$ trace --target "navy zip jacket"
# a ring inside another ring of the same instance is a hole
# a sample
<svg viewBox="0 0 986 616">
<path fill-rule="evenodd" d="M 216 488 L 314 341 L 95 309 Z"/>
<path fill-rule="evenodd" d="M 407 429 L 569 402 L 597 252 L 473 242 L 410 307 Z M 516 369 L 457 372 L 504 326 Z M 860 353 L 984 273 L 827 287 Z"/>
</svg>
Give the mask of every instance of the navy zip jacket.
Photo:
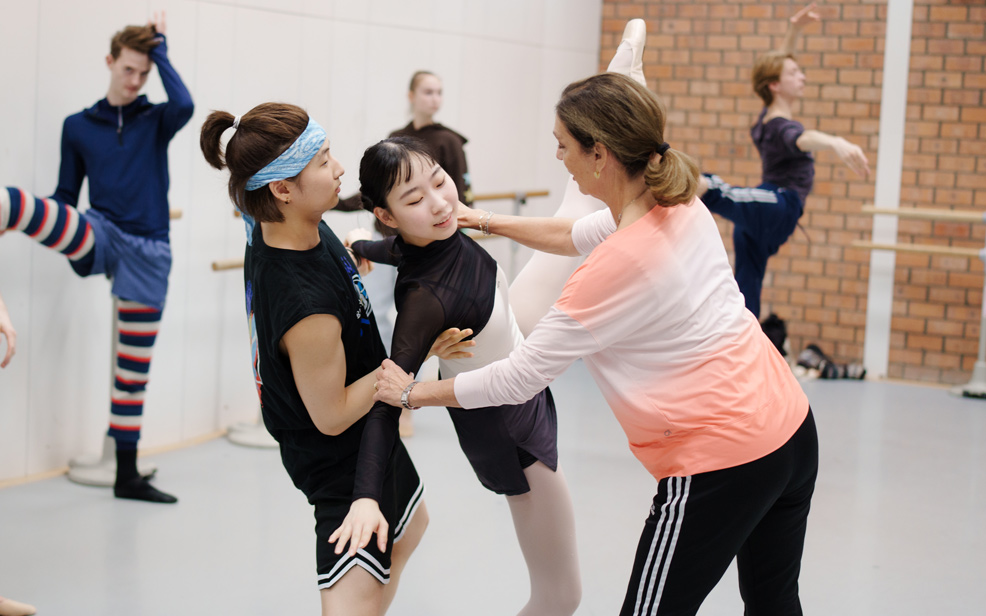
<svg viewBox="0 0 986 616">
<path fill-rule="evenodd" d="M 104 98 L 88 109 L 66 118 L 63 127 L 61 147 L 61 164 L 57 189 L 52 198 L 76 207 L 83 178 L 89 176 L 89 204 L 122 230 L 133 235 L 167 241 L 169 234 L 169 206 L 167 198 L 169 179 L 167 150 L 170 140 L 192 117 L 194 106 L 189 92 L 168 60 L 165 38 L 160 36 L 161 42 L 147 54 L 158 68 L 168 99 L 167 103 L 151 104 L 143 94 L 126 106 L 114 107 Z"/>
</svg>

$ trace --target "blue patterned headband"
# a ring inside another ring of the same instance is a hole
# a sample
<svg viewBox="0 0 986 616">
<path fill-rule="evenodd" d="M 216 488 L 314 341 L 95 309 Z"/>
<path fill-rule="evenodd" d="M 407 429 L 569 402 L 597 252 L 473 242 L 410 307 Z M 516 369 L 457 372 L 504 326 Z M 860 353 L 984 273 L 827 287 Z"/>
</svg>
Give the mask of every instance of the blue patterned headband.
<svg viewBox="0 0 986 616">
<path fill-rule="evenodd" d="M 321 149 L 326 137 L 324 129 L 310 117 L 308 124 L 304 132 L 279 156 L 251 177 L 246 184 L 246 191 L 252 191 L 258 189 L 273 181 L 286 179 L 298 175 Z"/>
</svg>

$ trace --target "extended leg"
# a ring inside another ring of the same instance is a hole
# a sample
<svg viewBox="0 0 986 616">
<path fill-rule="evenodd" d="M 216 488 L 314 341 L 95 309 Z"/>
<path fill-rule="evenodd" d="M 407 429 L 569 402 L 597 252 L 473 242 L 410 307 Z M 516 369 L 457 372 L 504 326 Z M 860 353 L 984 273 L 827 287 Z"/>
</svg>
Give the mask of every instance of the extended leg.
<svg viewBox="0 0 986 616">
<path fill-rule="evenodd" d="M 92 262 L 95 242 L 95 236 L 84 215 L 79 213 L 75 208 L 51 199 L 40 199 L 16 187 L 7 187 L 0 190 L 0 232 L 11 230 L 21 231 L 42 245 L 63 254 L 72 262 L 75 269 L 84 272 Z"/>
<path fill-rule="evenodd" d="M 524 471 L 531 489 L 525 494 L 507 497 L 521 549 L 529 570 L 531 589 L 531 597 L 526 606 L 519 612 L 519 616 L 569 616 L 575 612 L 581 600 L 581 582 L 578 560 L 573 509 L 568 487 L 560 467 L 556 473 L 540 462 L 536 462 Z"/>
<path fill-rule="evenodd" d="M 526 337 L 558 298 L 565 283 L 582 261 L 581 257 L 567 257 L 539 252 L 535 252 L 513 281 L 510 288 L 511 307 L 521 331 Z M 627 23 L 623 38 L 608 68 L 608 72 L 616 72 L 630 76 L 646 87 L 642 62 L 642 55 L 646 39 L 646 26 L 642 19 L 634 19 Z M 579 218 L 605 207 L 604 203 L 597 199 L 581 194 L 574 180 L 569 179 L 561 204 L 554 217 Z"/>
<path fill-rule="evenodd" d="M 565 283 L 582 262 L 582 257 L 567 257 L 535 251 L 511 284 L 509 293 L 511 306 L 520 329 L 525 336 L 529 335 L 538 321 L 543 317 L 558 298 Z M 582 194 L 574 180 L 570 178 L 559 209 L 554 213 L 554 217 L 579 218 L 607 206 L 601 201 Z"/>
</svg>

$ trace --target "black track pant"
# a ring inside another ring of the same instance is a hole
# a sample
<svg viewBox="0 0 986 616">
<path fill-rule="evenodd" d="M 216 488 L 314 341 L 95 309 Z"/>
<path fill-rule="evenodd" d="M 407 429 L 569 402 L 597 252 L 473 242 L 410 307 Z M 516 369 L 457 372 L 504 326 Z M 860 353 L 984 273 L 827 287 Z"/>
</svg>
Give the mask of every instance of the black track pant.
<svg viewBox="0 0 986 616">
<path fill-rule="evenodd" d="M 636 558 L 621 616 L 693 615 L 720 579 L 734 557 L 737 561 L 740 590 L 747 616 L 767 615 L 781 616 L 802 614 L 797 588 L 808 514 L 818 468 L 818 444 L 813 416 L 810 410 L 803 424 L 784 446 L 763 458 L 740 466 L 686 477 L 662 478 L 636 552 Z"/>
</svg>

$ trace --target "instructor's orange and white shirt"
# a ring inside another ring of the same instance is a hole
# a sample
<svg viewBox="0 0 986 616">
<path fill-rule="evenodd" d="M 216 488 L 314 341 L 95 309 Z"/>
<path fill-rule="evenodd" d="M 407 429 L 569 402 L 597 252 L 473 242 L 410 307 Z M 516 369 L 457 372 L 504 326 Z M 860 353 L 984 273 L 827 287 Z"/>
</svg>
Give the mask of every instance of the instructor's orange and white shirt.
<svg viewBox="0 0 986 616">
<path fill-rule="evenodd" d="M 783 446 L 801 425 L 808 413 L 808 400 L 785 361 L 763 333 L 754 315 L 746 309 L 712 215 L 696 197 L 690 203 L 668 208 L 657 206 L 639 220 L 617 232 L 608 208 L 577 221 L 572 234 L 577 249 L 589 257 L 567 282 L 561 296 L 524 343 L 505 359 L 455 377 L 455 396 L 465 409 L 524 402 L 546 387 L 578 358 L 582 358 L 628 437 L 630 449 L 655 478 L 689 475 L 737 466 L 760 458 Z"/>
</svg>

